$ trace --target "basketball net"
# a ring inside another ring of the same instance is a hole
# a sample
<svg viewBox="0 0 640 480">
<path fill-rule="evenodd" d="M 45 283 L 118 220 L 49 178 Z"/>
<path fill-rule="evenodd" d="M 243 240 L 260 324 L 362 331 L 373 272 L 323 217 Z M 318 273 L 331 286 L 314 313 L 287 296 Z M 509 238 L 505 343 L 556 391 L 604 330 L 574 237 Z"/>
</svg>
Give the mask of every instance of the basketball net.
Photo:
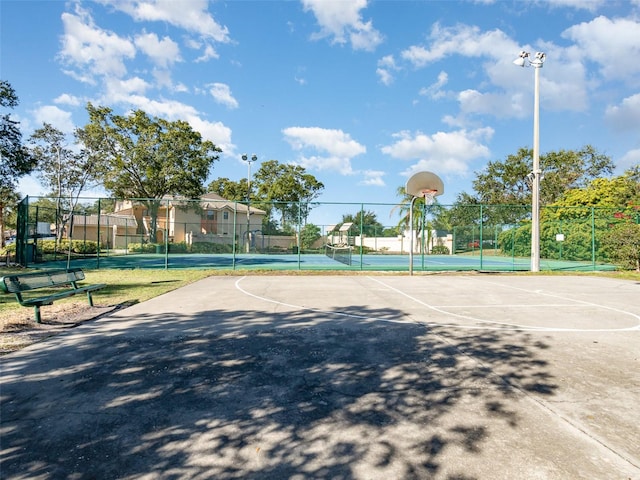
<svg viewBox="0 0 640 480">
<path fill-rule="evenodd" d="M 435 202 L 435 198 L 437 194 L 437 190 L 429 189 L 424 189 L 420 191 L 420 192 L 424 199 L 426 205 L 431 205 Z"/>
</svg>

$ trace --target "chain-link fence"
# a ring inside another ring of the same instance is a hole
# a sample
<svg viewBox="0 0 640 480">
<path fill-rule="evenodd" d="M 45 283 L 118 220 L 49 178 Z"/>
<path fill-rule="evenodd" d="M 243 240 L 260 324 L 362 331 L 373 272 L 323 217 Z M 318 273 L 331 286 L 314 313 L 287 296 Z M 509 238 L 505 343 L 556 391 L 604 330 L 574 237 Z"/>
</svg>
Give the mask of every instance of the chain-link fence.
<svg viewBox="0 0 640 480">
<path fill-rule="evenodd" d="M 89 268 L 178 268 L 340 270 L 408 270 L 412 258 L 414 271 L 463 270 L 517 271 L 529 270 L 531 253 L 531 208 L 523 205 L 416 205 L 413 227 L 408 225 L 408 204 L 356 203 L 277 203 L 229 201 L 208 193 L 199 200 L 175 199 L 80 199 L 73 211 L 64 210 L 65 202 L 45 198 L 27 197 L 19 205 L 15 252 L 19 264 L 42 268 L 70 266 Z M 614 269 L 606 240 L 607 234 L 620 223 L 640 223 L 640 207 L 599 208 L 591 207 L 542 207 L 540 218 L 540 265 L 543 270 Z"/>
</svg>

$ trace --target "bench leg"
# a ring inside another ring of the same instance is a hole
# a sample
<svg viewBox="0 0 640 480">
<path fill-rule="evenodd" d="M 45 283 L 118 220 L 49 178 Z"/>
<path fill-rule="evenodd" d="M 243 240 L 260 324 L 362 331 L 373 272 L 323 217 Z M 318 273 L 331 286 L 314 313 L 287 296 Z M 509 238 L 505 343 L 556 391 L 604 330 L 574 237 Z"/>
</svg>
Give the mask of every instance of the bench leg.
<svg viewBox="0 0 640 480">
<path fill-rule="evenodd" d="M 34 308 L 35 318 L 35 322 L 39 324 L 41 323 L 41 318 L 40 307 L 39 305 L 35 305 Z"/>
<path fill-rule="evenodd" d="M 90 291 L 87 291 L 87 294 L 89 305 L 93 307 L 93 301 L 92 296 Z"/>
</svg>

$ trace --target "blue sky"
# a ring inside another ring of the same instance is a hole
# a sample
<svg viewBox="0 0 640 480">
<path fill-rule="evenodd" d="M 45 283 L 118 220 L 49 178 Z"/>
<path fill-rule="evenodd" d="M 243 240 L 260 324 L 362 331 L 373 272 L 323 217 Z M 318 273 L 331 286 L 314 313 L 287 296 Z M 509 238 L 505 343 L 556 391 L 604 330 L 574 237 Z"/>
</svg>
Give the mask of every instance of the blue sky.
<svg viewBox="0 0 640 480">
<path fill-rule="evenodd" d="M 521 50 L 546 52 L 547 59 L 540 73 L 540 152 L 579 148 L 589 143 L 612 158 L 620 173 L 640 160 L 640 0 L 456 1 L 277 0 L 247 1 L 166 0 L 56 1 L 1 0 L 0 76 L 11 83 L 22 102 L 11 114 L 20 121 L 24 137 L 47 121 L 66 133 L 86 123 L 86 102 L 108 106 L 122 114 L 137 108 L 170 120 L 183 119 L 223 149 L 220 161 L 215 163 L 210 178 L 246 179 L 247 165 L 241 161 L 241 153 L 256 154 L 259 162 L 272 159 L 302 165 L 326 186 L 319 202 L 396 203 L 396 187 L 404 185 L 410 175 L 423 169 L 437 173 L 446 185 L 440 203 L 451 204 L 462 191 L 471 192 L 471 181 L 489 160 L 499 160 L 532 144 L 534 68 L 518 68 L 512 63 Z M 22 194 L 36 195 L 45 193 L 33 177 L 20 183 Z M 337 215 L 324 209 L 317 221 L 328 223 Z"/>
</svg>

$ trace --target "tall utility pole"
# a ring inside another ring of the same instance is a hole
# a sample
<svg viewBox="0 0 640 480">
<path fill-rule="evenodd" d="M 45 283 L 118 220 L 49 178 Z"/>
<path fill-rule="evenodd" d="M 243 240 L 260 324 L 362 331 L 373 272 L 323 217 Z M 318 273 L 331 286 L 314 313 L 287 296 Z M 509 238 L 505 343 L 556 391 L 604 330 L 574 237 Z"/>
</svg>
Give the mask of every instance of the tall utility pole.
<svg viewBox="0 0 640 480">
<path fill-rule="evenodd" d="M 250 253 L 251 236 L 250 233 L 250 205 L 251 183 L 251 163 L 257 161 L 257 155 L 253 154 L 249 158 L 246 153 L 242 155 L 242 160 L 246 162 L 248 166 L 247 181 L 247 203 L 246 201 L 247 211 L 246 244 L 246 253 Z"/>
<path fill-rule="evenodd" d="M 532 222 L 531 245 L 531 272 L 540 272 L 540 185 L 541 173 L 539 159 L 539 71 L 542 67 L 546 58 L 546 54 L 538 51 L 532 61 L 529 53 L 522 51 L 518 59 L 512 62 L 518 66 L 524 67 L 528 65 L 534 68 L 534 117 L 533 140 L 533 162 L 532 181 Z"/>
</svg>

